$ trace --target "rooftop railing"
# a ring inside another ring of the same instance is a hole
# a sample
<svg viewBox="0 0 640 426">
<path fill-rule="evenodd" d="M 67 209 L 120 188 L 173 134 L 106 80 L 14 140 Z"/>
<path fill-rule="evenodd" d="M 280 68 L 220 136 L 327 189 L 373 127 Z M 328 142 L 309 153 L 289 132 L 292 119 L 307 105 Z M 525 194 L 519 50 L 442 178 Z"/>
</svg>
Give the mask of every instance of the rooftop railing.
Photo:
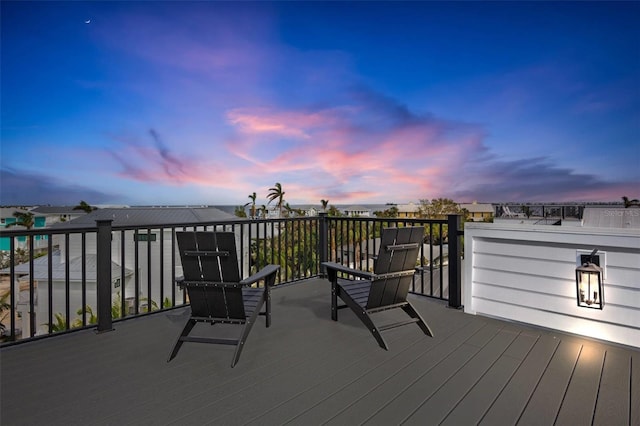
<svg viewBox="0 0 640 426">
<path fill-rule="evenodd" d="M 460 264 L 462 231 L 459 216 L 453 215 L 443 219 L 409 219 L 330 217 L 322 212 L 319 216 L 270 219 L 244 219 L 191 223 L 171 223 L 131 226 L 114 226 L 111 221 L 99 221 L 92 227 L 40 228 L 36 230 L 1 230 L 0 238 L 9 240 L 9 251 L 3 254 L 4 264 L 0 272 L 0 320 L 2 324 L 2 346 L 89 328 L 102 332 L 112 330 L 114 322 L 184 306 L 188 303 L 186 294 L 175 285 L 175 279 L 182 274 L 175 233 L 184 230 L 214 230 L 233 231 L 236 236 L 242 277 L 247 277 L 269 263 L 281 265 L 276 284 L 283 285 L 324 275 L 321 263 L 329 260 L 360 269 L 372 269 L 373 261 L 380 248 L 379 236 L 382 228 L 393 226 L 424 226 L 426 237 L 416 264 L 416 273 L 411 292 L 448 301 L 450 306 L 459 308 L 461 304 L 461 279 Z M 35 240 L 46 241 L 46 246 L 33 244 Z"/>
</svg>

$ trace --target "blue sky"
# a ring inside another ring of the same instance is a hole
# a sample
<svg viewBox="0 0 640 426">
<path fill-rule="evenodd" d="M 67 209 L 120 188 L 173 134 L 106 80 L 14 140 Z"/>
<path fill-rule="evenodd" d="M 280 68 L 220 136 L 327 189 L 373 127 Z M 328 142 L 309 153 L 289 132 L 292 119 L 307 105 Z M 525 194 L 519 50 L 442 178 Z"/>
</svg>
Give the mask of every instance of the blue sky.
<svg viewBox="0 0 640 426">
<path fill-rule="evenodd" d="M 475 200 L 487 202 L 619 201 L 623 195 L 640 199 L 640 2 L 156 2 L 2 2 L 0 204 L 76 204 L 81 199 L 93 204 L 244 204 L 254 191 L 263 205 L 270 187 L 281 182 L 287 203 L 317 203 L 324 198 L 333 204 L 402 203 L 446 196 L 462 203 Z"/>
</svg>

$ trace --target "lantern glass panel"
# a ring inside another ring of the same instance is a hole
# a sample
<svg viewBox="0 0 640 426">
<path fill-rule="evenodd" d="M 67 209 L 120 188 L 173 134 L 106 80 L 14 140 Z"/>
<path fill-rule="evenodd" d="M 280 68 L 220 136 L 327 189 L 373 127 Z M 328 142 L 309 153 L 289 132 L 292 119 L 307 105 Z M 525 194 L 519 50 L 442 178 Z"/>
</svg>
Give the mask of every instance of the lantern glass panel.
<svg viewBox="0 0 640 426">
<path fill-rule="evenodd" d="M 602 309 L 603 304 L 602 295 L 602 279 L 601 269 L 595 265 L 590 264 L 576 269 L 576 280 L 577 288 L 578 306 L 591 308 Z"/>
</svg>

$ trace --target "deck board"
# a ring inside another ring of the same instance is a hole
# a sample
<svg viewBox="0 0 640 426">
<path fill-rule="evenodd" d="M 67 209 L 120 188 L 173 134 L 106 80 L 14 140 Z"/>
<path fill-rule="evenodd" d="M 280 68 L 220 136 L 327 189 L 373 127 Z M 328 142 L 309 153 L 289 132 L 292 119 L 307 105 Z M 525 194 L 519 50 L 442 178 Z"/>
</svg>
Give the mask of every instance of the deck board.
<svg viewBox="0 0 640 426">
<path fill-rule="evenodd" d="M 640 425 L 640 355 L 636 351 L 635 356 L 632 352 L 631 368 L 630 389 L 631 393 L 630 398 L 630 425 Z"/>
<path fill-rule="evenodd" d="M 477 383 L 457 406 L 453 412 L 445 418 L 441 424 L 455 426 L 465 424 L 478 424 L 487 410 L 497 398 L 513 376 L 521 364 L 524 358 L 523 354 L 528 353 L 538 339 L 534 336 L 525 333 L 519 335 L 490 369 Z"/>
<path fill-rule="evenodd" d="M 517 336 L 509 331 L 501 330 L 490 340 L 467 362 L 460 366 L 452 377 L 434 394 L 424 401 L 403 423 L 409 425 L 440 424 L 471 389 L 496 362 Z"/>
<path fill-rule="evenodd" d="M 597 397 L 597 404 L 594 416 L 594 422 L 598 424 L 629 424 L 630 398 L 620 398 L 620 395 L 630 392 L 629 385 L 629 380 L 631 376 L 631 359 L 630 354 L 612 348 L 606 351 L 601 381 Z"/>
<path fill-rule="evenodd" d="M 421 405 L 424 399 L 436 393 L 449 379 L 460 366 L 467 362 L 481 349 L 476 346 L 465 343 L 475 336 L 481 335 L 487 338 L 491 338 L 501 329 L 497 327 L 480 324 L 471 324 L 436 348 L 428 357 L 433 362 L 428 369 L 415 371 L 406 370 L 404 376 L 398 378 L 394 385 L 402 391 L 392 392 L 389 401 L 380 408 L 373 406 L 369 408 L 374 410 L 371 417 L 366 420 L 366 424 L 378 425 L 399 424 L 412 411 Z M 384 394 L 389 395 L 389 390 L 381 389 Z"/>
<path fill-rule="evenodd" d="M 581 351 L 583 347 L 581 344 L 572 342 L 562 342 L 558 348 L 543 375 L 526 407 L 518 421 L 518 425 L 554 424 L 563 401 Z"/>
<path fill-rule="evenodd" d="M 173 361 L 165 362 L 186 318 L 185 308 L 114 323 L 115 331 L 97 334 L 91 329 L 4 348 L 0 351 L 0 425 L 232 425 L 398 424 L 404 420 L 411 424 L 549 424 L 583 416 L 597 425 L 640 424 L 640 351 L 564 334 L 472 315 L 446 308 L 442 302 L 416 297 L 411 299 L 436 335 L 428 338 L 414 324 L 383 332 L 391 350 L 383 351 L 353 313 L 343 309 L 338 322 L 330 320 L 330 290 L 327 281 L 317 279 L 273 290 L 273 326 L 266 328 L 262 316 L 253 329 L 237 366 L 230 368 L 234 347 L 186 343 Z M 219 330 L 232 336 L 237 330 L 227 326 L 203 326 L 197 332 L 205 335 Z M 395 320 L 393 312 L 380 314 L 380 322 Z M 580 413 L 580 407 L 589 407 L 588 414 Z"/>
<path fill-rule="evenodd" d="M 585 345 L 580 353 L 578 361 L 570 382 L 562 405 L 557 418 L 557 424 L 590 424 L 593 418 L 604 362 L 605 353 L 604 349 L 595 345 L 591 346 Z"/>
<path fill-rule="evenodd" d="M 537 339 L 535 344 L 505 388 L 488 409 L 480 423 L 485 426 L 506 424 L 510 425 L 516 423 L 520 417 L 553 356 L 560 342 L 558 339 L 542 336 Z"/>
</svg>

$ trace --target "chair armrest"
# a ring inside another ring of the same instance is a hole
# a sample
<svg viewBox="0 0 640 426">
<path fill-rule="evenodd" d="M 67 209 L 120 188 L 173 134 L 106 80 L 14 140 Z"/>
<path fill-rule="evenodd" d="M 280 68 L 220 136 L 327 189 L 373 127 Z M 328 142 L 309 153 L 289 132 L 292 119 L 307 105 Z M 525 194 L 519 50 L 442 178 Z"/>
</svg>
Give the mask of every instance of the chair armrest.
<svg viewBox="0 0 640 426">
<path fill-rule="evenodd" d="M 346 266 L 338 263 L 330 262 L 323 262 L 322 264 L 327 268 L 329 275 L 339 272 L 367 279 L 372 279 L 374 276 L 374 274 L 369 272 L 355 269 Z"/>
<path fill-rule="evenodd" d="M 276 274 L 281 267 L 278 265 L 269 264 L 256 273 L 249 277 L 239 282 L 242 285 L 249 285 L 261 280 L 265 279 L 270 276 Z M 269 284 L 273 286 L 273 282 Z"/>
</svg>

